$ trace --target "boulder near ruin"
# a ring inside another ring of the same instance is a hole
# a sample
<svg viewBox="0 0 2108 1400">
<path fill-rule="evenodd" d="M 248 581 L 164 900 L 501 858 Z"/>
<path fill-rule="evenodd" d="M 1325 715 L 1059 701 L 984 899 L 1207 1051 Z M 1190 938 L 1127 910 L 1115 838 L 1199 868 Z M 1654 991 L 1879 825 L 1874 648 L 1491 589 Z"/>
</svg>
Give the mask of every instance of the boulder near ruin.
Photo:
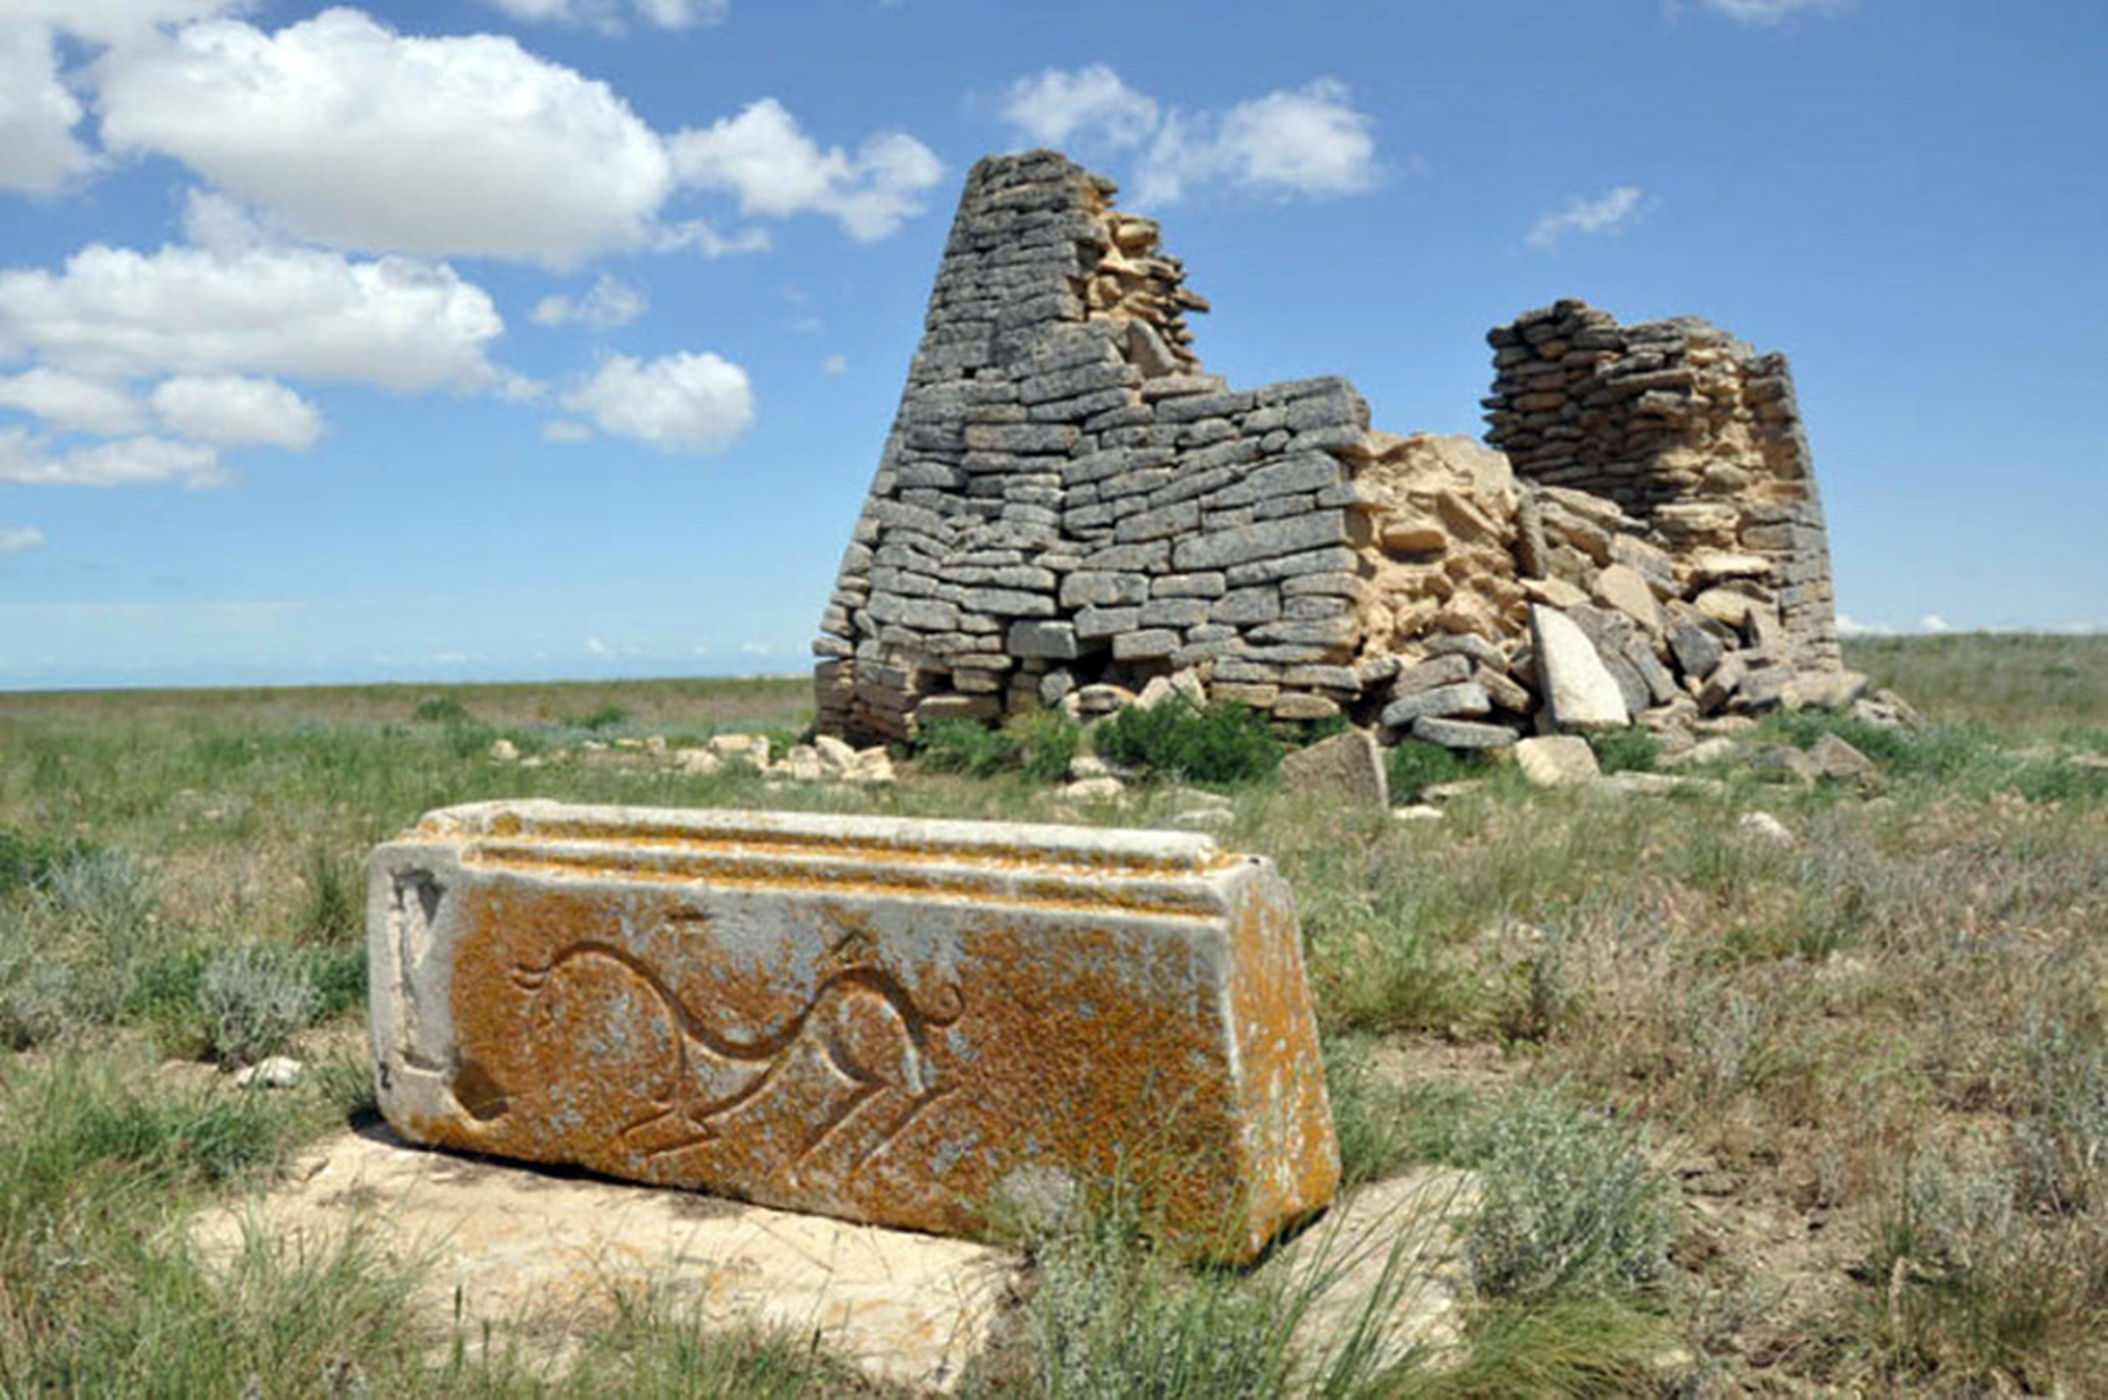
<svg viewBox="0 0 2108 1400">
<path fill-rule="evenodd" d="M 1334 1197 L 1340 1170 L 1292 897 L 1271 864 L 1188 834 L 872 817 L 588 807 L 524 800 L 442 809 L 372 856 L 367 907 L 372 1030 L 380 1105 L 393 1128 L 411 1141 L 726 1195 L 780 1208 L 955 1235 L 1034 1218 L 1107 1181 L 1125 1181 L 1159 1235 L 1189 1253 L 1242 1263 Z"/>
<path fill-rule="evenodd" d="M 815 640 L 818 730 L 864 744 L 905 740 L 934 719 L 986 720 L 1056 704 L 1086 715 L 1119 707 L 1154 678 L 1188 673 L 1206 695 L 1298 721 L 1345 715 L 1391 742 L 1407 735 L 1456 748 L 1507 746 L 1532 729 L 1593 729 L 1639 723 L 1680 744 L 1702 714 L 1852 698 L 1839 661 L 1826 539 L 1812 463 L 1786 364 L 1692 318 L 1626 326 L 1578 301 L 1564 301 L 1489 332 L 1497 377 L 1485 404 L 1494 450 L 1466 438 L 1372 432 L 1365 402 L 1344 378 L 1318 378 L 1237 391 L 1202 370 L 1185 317 L 1205 309 L 1152 221 L 1116 210 L 1113 184 L 1050 151 L 983 159 L 967 177 L 902 400 Z"/>
</svg>

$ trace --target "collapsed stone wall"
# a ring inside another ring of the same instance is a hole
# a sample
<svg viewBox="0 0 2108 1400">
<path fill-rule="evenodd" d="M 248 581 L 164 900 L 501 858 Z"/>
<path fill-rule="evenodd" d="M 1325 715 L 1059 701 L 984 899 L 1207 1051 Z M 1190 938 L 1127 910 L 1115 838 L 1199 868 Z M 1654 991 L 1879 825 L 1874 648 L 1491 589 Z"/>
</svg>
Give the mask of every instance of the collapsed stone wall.
<svg viewBox="0 0 2108 1400">
<path fill-rule="evenodd" d="M 1812 665 L 1836 665 L 1839 655 L 1825 526 L 1809 448 L 1784 355 L 1762 354 L 1701 319 L 1679 318 L 1620 327 L 1609 313 L 1566 299 L 1489 332 L 1497 375 L 1486 400 L 1489 441 L 1503 450 L 1517 474 L 1529 481 L 1575 488 L 1616 502 L 1669 546 L 1686 581 L 1699 572 L 1779 608 L 1784 647 Z"/>
<path fill-rule="evenodd" d="M 1345 713 L 1356 722 L 1459 747 L 1511 744 L 1528 727 L 1642 723 L 1673 736 L 1703 712 L 1777 704 L 1797 676 L 1837 666 L 1820 511 L 1785 367 L 1694 321 L 1623 328 L 1572 301 L 1492 332 L 1501 371 L 1488 416 L 1515 460 L 1466 439 L 1370 432 L 1367 407 L 1347 380 L 1329 376 L 1239 391 L 1202 370 L 1185 315 L 1206 310 L 1152 222 L 1114 209 L 1115 186 L 1050 151 L 982 160 L 968 176 L 904 394 L 815 641 L 818 730 L 864 743 L 903 739 L 937 718 L 994 719 L 1045 705 L 1098 714 L 1166 683 L 1305 721 Z"/>
</svg>

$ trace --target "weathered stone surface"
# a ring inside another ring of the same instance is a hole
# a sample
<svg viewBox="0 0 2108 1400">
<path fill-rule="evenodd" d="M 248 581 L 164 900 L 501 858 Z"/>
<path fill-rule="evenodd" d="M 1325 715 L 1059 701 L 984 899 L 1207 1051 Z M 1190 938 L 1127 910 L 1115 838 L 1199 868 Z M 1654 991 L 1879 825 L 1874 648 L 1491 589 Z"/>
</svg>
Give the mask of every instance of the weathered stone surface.
<svg viewBox="0 0 2108 1400">
<path fill-rule="evenodd" d="M 1554 725 L 1568 729 L 1616 728 L 1626 724 L 1630 717 L 1622 691 L 1593 644 L 1579 626 L 1562 613 L 1542 605 L 1533 605 L 1530 611 L 1532 642 L 1540 680 L 1539 690 Z"/>
<path fill-rule="evenodd" d="M 627 1292 L 656 1285 L 694 1308 L 703 1329 L 731 1333 L 758 1325 L 813 1336 L 876 1380 L 925 1392 L 952 1393 L 986 1341 L 1022 1266 L 1016 1255 L 994 1246 L 774 1210 L 766 1207 L 433 1152 L 377 1127 L 335 1133 L 305 1150 L 268 1195 L 202 1214 L 191 1222 L 190 1237 L 209 1264 L 236 1267 L 258 1228 L 276 1245 L 311 1258 L 323 1257 L 356 1224 L 389 1256 L 422 1260 L 413 1302 L 426 1318 L 455 1321 L 469 1338 L 489 1334 L 499 1350 L 516 1345 L 530 1364 L 555 1364 L 583 1335 L 616 1324 Z"/>
<path fill-rule="evenodd" d="M 1284 786 L 1296 794 L 1320 794 L 1348 805 L 1380 809 L 1389 807 L 1388 777 L 1383 757 L 1372 735 L 1351 729 L 1285 756 L 1279 770 Z"/>
<path fill-rule="evenodd" d="M 1839 779 L 1849 779 L 1867 776 L 1877 772 L 1876 765 L 1858 749 L 1834 733 L 1825 733 L 1809 748 L 1808 755 L 1824 776 Z"/>
<path fill-rule="evenodd" d="M 1593 750 L 1584 739 L 1573 735 L 1551 735 L 1526 738 L 1517 743 L 1515 753 L 1518 768 L 1526 780 L 1537 787 L 1554 787 L 1582 785 L 1600 775 L 1600 767 Z"/>
<path fill-rule="evenodd" d="M 1516 743 L 1519 737 L 1514 729 L 1502 725 L 1455 719 L 1429 716 L 1414 720 L 1410 731 L 1413 737 L 1450 748 L 1463 749 L 1491 749 L 1508 747 Z"/>
<path fill-rule="evenodd" d="M 1484 689 L 1469 681 L 1411 693 L 1391 702 L 1382 713 L 1382 724 L 1392 728 L 1402 728 L 1423 717 L 1481 716 L 1491 712 L 1491 701 Z"/>
<path fill-rule="evenodd" d="M 976 1231 L 1020 1176 L 1060 1172 L 1079 1184 L 1124 1177 L 1189 1252 L 1240 1261 L 1331 1198 L 1339 1173 L 1290 894 L 1265 860 L 1229 855 L 1201 836 L 862 817 L 581 807 L 533 801 L 445 808 L 372 857 L 368 917 L 372 1025 L 381 1109 L 413 1141 L 707 1191 L 789 1208 L 949 1234 Z"/>
</svg>

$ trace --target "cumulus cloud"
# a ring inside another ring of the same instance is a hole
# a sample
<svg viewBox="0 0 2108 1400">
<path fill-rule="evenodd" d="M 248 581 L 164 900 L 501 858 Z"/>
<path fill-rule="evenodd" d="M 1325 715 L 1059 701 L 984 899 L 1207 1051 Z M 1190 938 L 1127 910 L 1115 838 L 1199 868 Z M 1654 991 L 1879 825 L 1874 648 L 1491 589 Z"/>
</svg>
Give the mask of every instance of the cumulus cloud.
<svg viewBox="0 0 2108 1400">
<path fill-rule="evenodd" d="M 102 138 L 111 151 L 171 155 L 305 237 L 342 247 L 429 255 L 491 255 L 565 267 L 607 250 L 644 244 L 672 181 L 664 144 L 606 85 L 535 57 L 505 36 L 407 37 L 352 9 L 333 9 L 270 34 L 234 19 L 191 24 L 166 43 L 114 49 L 97 66 Z"/>
<path fill-rule="evenodd" d="M 1128 86 L 1111 67 L 1095 65 L 1072 71 L 1050 69 L 1012 85 L 1003 101 L 1002 114 L 1024 137 L 1036 143 L 1138 150 L 1133 193 L 1140 204 L 1172 204 L 1194 186 L 1220 184 L 1271 197 L 1327 197 L 1366 192 L 1379 178 L 1372 118 L 1355 108 L 1343 83 L 1323 78 L 1298 89 L 1278 89 L 1217 112 L 1189 112 L 1167 107 Z"/>
<path fill-rule="evenodd" d="M 1952 630 L 1951 626 L 1944 618 L 1937 614 L 1927 614 L 1919 620 L 1918 627 L 1920 631 L 1935 634 L 1948 632 Z"/>
<path fill-rule="evenodd" d="M 35 526 L 20 526 L 16 527 L 0 527 L 0 554 L 17 553 L 44 547 L 46 540 L 43 530 Z"/>
<path fill-rule="evenodd" d="M 604 273 L 588 292 L 576 298 L 562 294 L 553 294 L 542 299 L 532 310 L 529 318 L 538 324 L 552 326 L 575 322 L 603 329 L 614 328 L 636 320 L 646 309 L 647 302 L 642 290 Z"/>
<path fill-rule="evenodd" d="M 135 398 L 123 388 L 102 380 L 37 366 L 16 375 L 0 377 L 0 405 L 31 413 L 51 429 L 108 436 L 138 431 L 145 419 Z"/>
<path fill-rule="evenodd" d="M 840 354 L 831 354 L 822 361 L 822 368 L 825 373 L 831 376 L 838 376 L 847 372 L 848 366 L 847 358 Z"/>
<path fill-rule="evenodd" d="M 625 355 L 608 357 L 591 378 L 564 398 L 564 408 L 588 416 L 604 432 L 645 442 L 668 452 L 708 453 L 725 449 L 748 429 L 754 417 L 754 398 L 744 369 L 711 353 L 678 353 L 645 362 Z"/>
<path fill-rule="evenodd" d="M 676 176 L 685 185 L 735 194 L 743 213 L 775 218 L 813 212 L 834 218 L 853 239 L 868 241 L 887 236 L 924 207 L 922 195 L 942 178 L 943 166 L 925 145 L 903 132 L 882 132 L 865 139 L 853 156 L 839 147 L 823 149 L 801 129 L 793 116 L 774 98 L 765 98 L 705 129 L 684 129 L 668 139 Z"/>
<path fill-rule="evenodd" d="M 1704 7 L 1740 23 L 1755 25 L 1774 24 L 1799 14 L 1835 13 L 1849 7 L 1853 0 L 1698 0 Z"/>
<path fill-rule="evenodd" d="M 294 390 L 272 379 L 231 376 L 185 376 L 168 379 L 155 388 L 150 401 L 163 424 L 178 437 L 219 447 L 272 446 L 303 452 L 320 440 L 323 424 L 318 410 Z"/>
<path fill-rule="evenodd" d="M 590 426 L 574 420 L 559 419 L 546 422 L 539 433 L 543 441 L 554 444 L 576 444 L 591 441 L 594 435 Z"/>
<path fill-rule="evenodd" d="M 1128 87 L 1113 69 L 1105 65 L 1094 65 L 1070 72 L 1050 68 L 1033 77 L 1017 80 L 1005 94 L 1001 115 L 1034 143 L 1058 147 L 1079 136 L 1116 148 L 1139 146 L 1157 131 L 1161 119 L 1156 101 Z"/>
<path fill-rule="evenodd" d="M 590 27 L 606 33 L 618 33 L 623 27 L 625 8 L 614 0 L 486 0 L 487 4 L 520 22 L 561 24 Z M 730 0 L 633 0 L 632 7 L 638 16 L 661 29 L 676 30 L 721 23 L 730 14 Z"/>
<path fill-rule="evenodd" d="M 1637 186 L 1617 186 L 1596 199 L 1575 196 L 1563 210 L 1543 215 L 1533 224 L 1526 237 L 1528 245 L 1543 250 L 1555 249 L 1567 235 L 1614 235 L 1631 226 L 1641 217 L 1643 193 Z"/>
<path fill-rule="evenodd" d="M 0 482 L 29 485 L 113 486 L 173 481 L 195 489 L 229 485 L 233 477 L 220 466 L 216 452 L 208 447 L 149 436 L 132 437 L 54 451 L 48 438 L 20 428 L 0 427 Z"/>
<path fill-rule="evenodd" d="M 400 258 L 358 261 L 317 249 L 258 247 L 230 253 L 181 246 L 145 253 L 97 244 L 72 255 L 60 272 L 31 269 L 0 271 L 0 362 L 28 357 L 73 374 L 116 379 L 182 374 L 261 374 L 364 383 L 403 392 L 487 387 L 499 378 L 484 351 L 504 326 L 489 296 L 447 267 Z"/>
<path fill-rule="evenodd" d="M 0 12 L 10 21 L 48 25 L 100 46 L 148 39 L 157 28 L 180 25 L 253 8 L 257 0 L 4 0 Z"/>
<path fill-rule="evenodd" d="M 0 189 L 39 195 L 54 194 L 92 168 L 93 155 L 72 135 L 85 110 L 60 78 L 52 30 L 40 24 L 0 21 Z"/>
</svg>

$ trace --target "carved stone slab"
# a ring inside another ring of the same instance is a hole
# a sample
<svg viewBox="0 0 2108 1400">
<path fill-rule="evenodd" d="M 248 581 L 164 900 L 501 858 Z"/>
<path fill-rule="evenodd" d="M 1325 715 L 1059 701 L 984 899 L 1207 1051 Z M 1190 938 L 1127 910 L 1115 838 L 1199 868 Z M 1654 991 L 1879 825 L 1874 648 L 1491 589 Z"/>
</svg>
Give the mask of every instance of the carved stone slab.
<svg viewBox="0 0 2108 1400">
<path fill-rule="evenodd" d="M 368 917 L 372 1023 L 381 1109 L 408 1140 L 590 1170 L 875 1223 L 958 1235 L 1116 1179 L 1133 1189 L 1150 1218 L 1191 1252 L 1241 1262 L 1334 1195 L 1338 1162 L 1290 891 L 1269 864 L 1189 834 L 826 815 L 588 807 L 527 800 L 437 810 L 371 858 Z"/>
</svg>

